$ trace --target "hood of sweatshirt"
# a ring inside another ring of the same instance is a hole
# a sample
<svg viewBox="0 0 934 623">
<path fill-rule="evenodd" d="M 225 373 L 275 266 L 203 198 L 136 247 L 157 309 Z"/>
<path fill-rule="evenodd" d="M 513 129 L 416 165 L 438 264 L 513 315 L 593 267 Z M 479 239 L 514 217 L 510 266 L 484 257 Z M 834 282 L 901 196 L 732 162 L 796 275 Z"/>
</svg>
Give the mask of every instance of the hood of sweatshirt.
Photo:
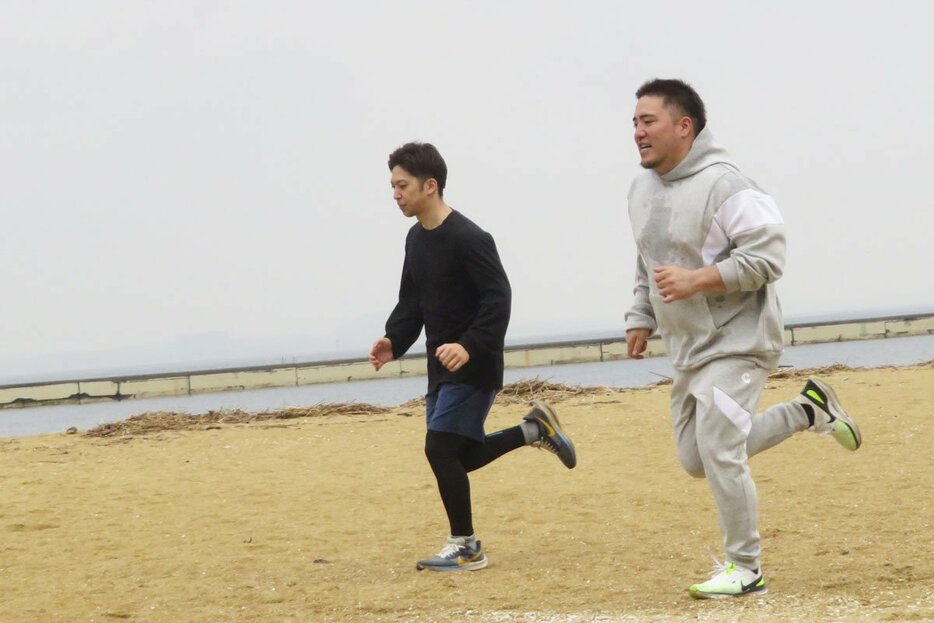
<svg viewBox="0 0 934 623">
<path fill-rule="evenodd" d="M 706 127 L 695 139 L 686 157 L 664 176 L 650 171 L 634 179 L 629 194 L 629 213 L 638 253 L 634 307 L 626 314 L 627 328 L 658 329 L 677 370 L 697 369 L 713 359 L 735 357 L 755 361 L 766 368 L 775 366 L 783 345 L 783 330 L 780 306 L 772 283 L 780 277 L 784 260 L 785 240 L 781 219 L 773 200 L 741 173 L 724 148 L 715 142 Z M 654 277 L 656 267 L 672 265 L 692 269 L 716 265 L 728 291 L 698 293 L 686 299 L 664 302 Z"/>
<path fill-rule="evenodd" d="M 726 149 L 715 142 L 710 130 L 706 126 L 695 139 L 687 156 L 673 169 L 660 177 L 663 181 L 670 182 L 689 177 L 715 164 L 724 164 L 737 170 L 737 167 L 731 159 Z"/>
</svg>

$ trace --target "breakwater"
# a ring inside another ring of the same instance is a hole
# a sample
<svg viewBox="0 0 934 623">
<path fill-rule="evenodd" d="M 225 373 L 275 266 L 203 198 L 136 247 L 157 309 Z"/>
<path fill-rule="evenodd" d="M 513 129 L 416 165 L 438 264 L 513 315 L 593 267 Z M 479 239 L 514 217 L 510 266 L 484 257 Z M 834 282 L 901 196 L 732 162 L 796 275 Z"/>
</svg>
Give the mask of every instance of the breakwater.
<svg viewBox="0 0 934 623">
<path fill-rule="evenodd" d="M 425 375 L 425 355 L 417 355 L 390 362 L 377 374 L 366 360 L 358 359 L 318 361 L 237 368 L 216 369 L 38 382 L 0 386 L 0 409 L 60 404 L 96 402 L 269 388 L 399 377 L 421 376 Z M 790 324 L 785 329 L 786 346 L 934 334 L 934 314 L 917 314 L 820 323 Z M 619 360 L 627 358 L 625 336 L 609 336 L 604 338 L 507 346 L 504 362 L 507 369 Z M 665 349 L 662 340 L 651 339 L 646 354 L 647 358 L 664 355 Z"/>
</svg>

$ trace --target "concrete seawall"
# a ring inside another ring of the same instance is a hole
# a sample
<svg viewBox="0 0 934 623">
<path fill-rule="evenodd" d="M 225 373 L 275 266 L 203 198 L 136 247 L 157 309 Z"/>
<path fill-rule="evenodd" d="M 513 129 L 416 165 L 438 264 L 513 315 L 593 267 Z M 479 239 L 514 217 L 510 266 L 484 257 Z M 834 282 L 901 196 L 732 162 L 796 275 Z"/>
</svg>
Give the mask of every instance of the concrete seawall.
<svg viewBox="0 0 934 623">
<path fill-rule="evenodd" d="M 44 405 L 183 395 L 207 392 L 232 391 L 385 378 L 425 375 L 425 356 L 411 356 L 388 364 L 377 374 L 368 362 L 361 360 L 334 360 L 234 369 L 202 370 L 172 373 L 53 381 L 14 385 L 0 385 L 0 409 L 17 408 Z M 911 315 L 814 324 L 787 325 L 785 331 L 785 345 L 793 345 L 925 335 L 934 334 L 934 315 Z M 505 353 L 505 366 L 511 368 L 619 360 L 626 358 L 626 341 L 623 335 L 581 341 L 508 346 Z M 651 339 L 646 353 L 648 357 L 665 355 L 665 347 L 660 339 Z"/>
</svg>

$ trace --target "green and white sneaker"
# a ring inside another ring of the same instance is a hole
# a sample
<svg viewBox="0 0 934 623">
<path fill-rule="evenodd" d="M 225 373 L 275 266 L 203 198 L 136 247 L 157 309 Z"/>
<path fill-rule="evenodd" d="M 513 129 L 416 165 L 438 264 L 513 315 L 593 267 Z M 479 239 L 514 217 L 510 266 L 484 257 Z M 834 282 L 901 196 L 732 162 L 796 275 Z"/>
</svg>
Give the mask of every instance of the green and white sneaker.
<svg viewBox="0 0 934 623">
<path fill-rule="evenodd" d="M 481 542 L 470 537 L 452 537 L 447 538 L 447 544 L 433 557 L 418 561 L 416 565 L 417 570 L 427 569 L 437 571 L 457 571 L 478 570 L 484 568 L 489 564 L 481 546 Z"/>
<path fill-rule="evenodd" d="M 760 569 L 754 571 L 738 565 L 732 562 L 721 563 L 715 559 L 715 565 L 710 579 L 703 583 L 692 585 L 689 590 L 691 597 L 698 599 L 714 599 L 745 596 L 755 594 L 765 594 L 767 589 L 763 574 Z"/>
<path fill-rule="evenodd" d="M 841 445 L 848 450 L 855 451 L 861 446 L 861 435 L 858 427 L 851 417 L 847 414 L 833 390 L 830 386 L 816 378 L 810 377 L 796 401 L 809 404 L 817 408 L 815 412 L 815 422 L 811 430 L 820 434 L 829 434 Z M 821 414 L 826 414 L 827 418 L 817 416 Z"/>
</svg>

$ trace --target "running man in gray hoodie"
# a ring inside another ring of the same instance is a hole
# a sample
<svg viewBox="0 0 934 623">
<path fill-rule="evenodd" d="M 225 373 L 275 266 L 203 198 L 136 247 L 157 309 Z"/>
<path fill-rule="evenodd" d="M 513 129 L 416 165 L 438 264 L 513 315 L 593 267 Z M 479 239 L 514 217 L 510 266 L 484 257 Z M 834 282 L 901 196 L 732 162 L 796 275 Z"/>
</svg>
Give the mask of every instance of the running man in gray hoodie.
<svg viewBox="0 0 934 623">
<path fill-rule="evenodd" d="M 713 598 L 765 593 L 766 584 L 762 570 L 756 489 L 748 465 L 748 458 L 805 429 L 833 436 L 843 447 L 854 451 L 862 444 L 859 430 L 828 385 L 811 377 L 799 396 L 753 416 L 769 372 L 775 368 L 783 348 L 783 322 L 774 284 L 782 275 L 785 256 L 785 234 L 782 216 L 773 198 L 740 172 L 706 127 L 705 105 L 692 87 L 679 80 L 653 80 L 639 87 L 633 120 L 635 141 L 645 173 L 634 180 L 629 193 L 629 214 L 638 252 L 633 305 L 625 316 L 629 357 L 641 358 L 651 333 L 659 331 L 676 370 L 671 397 L 671 415 L 678 458 L 689 475 L 707 479 L 718 507 L 726 554 L 725 563 L 717 563 L 709 580 L 689 587 L 694 598 Z"/>
</svg>

